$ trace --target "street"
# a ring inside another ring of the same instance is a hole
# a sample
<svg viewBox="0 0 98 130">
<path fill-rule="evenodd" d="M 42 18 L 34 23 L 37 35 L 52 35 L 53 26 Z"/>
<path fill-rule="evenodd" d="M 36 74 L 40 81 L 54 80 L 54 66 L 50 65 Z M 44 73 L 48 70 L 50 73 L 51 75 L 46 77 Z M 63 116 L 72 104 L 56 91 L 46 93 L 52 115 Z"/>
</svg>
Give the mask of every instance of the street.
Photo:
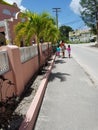
<svg viewBox="0 0 98 130">
<path fill-rule="evenodd" d="M 59 57 L 56 57 L 55 63 L 51 73 L 47 87 L 43 101 L 35 126 L 34 130 L 85 130 L 98 130 L 98 93 L 97 80 L 96 83 L 94 78 L 91 74 L 91 72 L 95 73 L 96 71 L 97 73 L 97 66 L 98 62 L 96 57 L 94 61 L 94 57 L 96 53 L 97 55 L 98 53 L 97 49 L 86 47 L 86 45 L 71 45 L 72 49 L 72 57 L 70 58 L 67 57 L 67 52 L 66 54 L 66 58 Z M 95 68 L 93 72 L 93 68 L 96 62 L 96 70 Z M 90 61 L 90 57 L 92 57 L 92 61 Z M 91 62 L 95 62 L 94 64 Z M 92 63 L 91 64 L 91 65 L 88 64 Z"/>
<path fill-rule="evenodd" d="M 74 44 L 76 45 L 71 45 L 72 49 L 72 55 L 75 59 L 87 73 L 90 77 L 92 81 L 93 83 L 94 81 L 94 84 L 98 85 L 98 48 L 92 47 L 88 44 L 76 44 L 78 45 Z"/>
</svg>

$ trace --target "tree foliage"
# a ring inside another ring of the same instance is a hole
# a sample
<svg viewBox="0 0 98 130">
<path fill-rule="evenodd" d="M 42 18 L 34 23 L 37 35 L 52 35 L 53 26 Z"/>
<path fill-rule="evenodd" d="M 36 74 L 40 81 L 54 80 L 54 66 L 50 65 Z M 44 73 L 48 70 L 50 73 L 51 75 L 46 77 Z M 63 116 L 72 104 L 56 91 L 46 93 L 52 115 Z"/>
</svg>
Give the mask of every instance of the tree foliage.
<svg viewBox="0 0 98 130">
<path fill-rule="evenodd" d="M 3 0 L 0 0 L 0 3 L 3 4 L 8 5 L 12 5 L 8 3 Z"/>
<path fill-rule="evenodd" d="M 69 32 L 74 30 L 69 26 L 66 26 L 64 25 L 59 28 L 60 34 L 60 39 L 66 41 L 70 40 L 69 39 Z"/>
<path fill-rule="evenodd" d="M 87 26 L 91 27 L 91 28 L 94 32 L 96 29 L 96 20 L 98 20 L 98 0 L 80 0 L 80 4 L 82 8 L 81 15 L 81 16 L 83 20 L 86 24 Z"/>
</svg>

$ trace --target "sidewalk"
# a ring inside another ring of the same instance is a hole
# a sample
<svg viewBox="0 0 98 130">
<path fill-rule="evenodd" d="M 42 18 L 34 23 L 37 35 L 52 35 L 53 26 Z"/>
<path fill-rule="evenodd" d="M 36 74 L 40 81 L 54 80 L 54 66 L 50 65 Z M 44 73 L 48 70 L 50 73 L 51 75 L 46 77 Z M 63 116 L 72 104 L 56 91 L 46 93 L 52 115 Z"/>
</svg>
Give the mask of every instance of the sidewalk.
<svg viewBox="0 0 98 130">
<path fill-rule="evenodd" d="M 36 120 L 35 128 L 32 130 L 98 130 L 98 88 L 96 88 L 92 82 L 89 77 L 81 67 L 74 59 L 75 58 L 60 58 L 56 57 L 54 66 L 53 67 L 48 83 L 43 101 L 38 117 L 37 122 Z"/>
</svg>

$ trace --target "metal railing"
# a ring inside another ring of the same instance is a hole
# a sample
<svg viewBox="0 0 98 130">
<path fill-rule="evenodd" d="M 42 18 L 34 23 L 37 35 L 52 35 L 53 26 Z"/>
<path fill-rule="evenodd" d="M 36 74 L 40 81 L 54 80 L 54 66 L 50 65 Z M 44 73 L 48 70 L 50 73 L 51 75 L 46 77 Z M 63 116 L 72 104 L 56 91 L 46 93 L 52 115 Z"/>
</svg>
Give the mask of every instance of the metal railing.
<svg viewBox="0 0 98 130">
<path fill-rule="evenodd" d="M 8 58 L 7 51 L 0 51 L 0 75 L 8 71 L 9 71 L 9 63 Z"/>
<path fill-rule="evenodd" d="M 23 63 L 38 55 L 38 50 L 37 45 L 33 45 L 33 46 L 26 47 L 22 47 L 18 48 L 20 49 L 20 57 L 21 63 Z M 6 72 L 9 71 L 9 63 L 7 51 L 0 51 L 0 75 L 1 75 Z M 48 49 L 47 46 L 47 44 L 43 44 L 42 47 L 42 51 L 44 51 Z M 49 48 L 51 45 L 52 44 L 49 44 Z"/>
<path fill-rule="evenodd" d="M 37 45 L 33 45 L 35 46 L 23 47 L 21 47 L 20 50 L 20 58 L 22 63 L 23 63 L 29 60 L 35 56 L 38 55 Z"/>
</svg>

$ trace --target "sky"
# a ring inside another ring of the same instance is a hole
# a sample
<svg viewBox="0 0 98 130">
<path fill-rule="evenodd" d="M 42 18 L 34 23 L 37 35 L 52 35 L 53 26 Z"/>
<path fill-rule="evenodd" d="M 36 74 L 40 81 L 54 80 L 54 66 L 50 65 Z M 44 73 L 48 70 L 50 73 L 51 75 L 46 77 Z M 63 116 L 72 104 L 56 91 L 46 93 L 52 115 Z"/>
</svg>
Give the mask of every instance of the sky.
<svg viewBox="0 0 98 130">
<path fill-rule="evenodd" d="M 29 10 L 33 12 L 40 13 L 44 12 L 44 11 L 48 12 L 54 17 L 56 17 L 56 11 L 55 13 L 53 8 L 60 8 L 59 12 L 58 13 L 58 22 L 59 26 L 65 25 L 68 26 L 72 27 L 74 30 L 78 29 L 82 29 L 86 28 L 85 25 L 80 16 L 79 9 L 80 11 L 80 7 L 79 2 L 81 0 L 3 0 L 11 4 L 13 4 L 13 2 L 17 3 L 18 7 L 22 9 L 23 10 Z"/>
</svg>

